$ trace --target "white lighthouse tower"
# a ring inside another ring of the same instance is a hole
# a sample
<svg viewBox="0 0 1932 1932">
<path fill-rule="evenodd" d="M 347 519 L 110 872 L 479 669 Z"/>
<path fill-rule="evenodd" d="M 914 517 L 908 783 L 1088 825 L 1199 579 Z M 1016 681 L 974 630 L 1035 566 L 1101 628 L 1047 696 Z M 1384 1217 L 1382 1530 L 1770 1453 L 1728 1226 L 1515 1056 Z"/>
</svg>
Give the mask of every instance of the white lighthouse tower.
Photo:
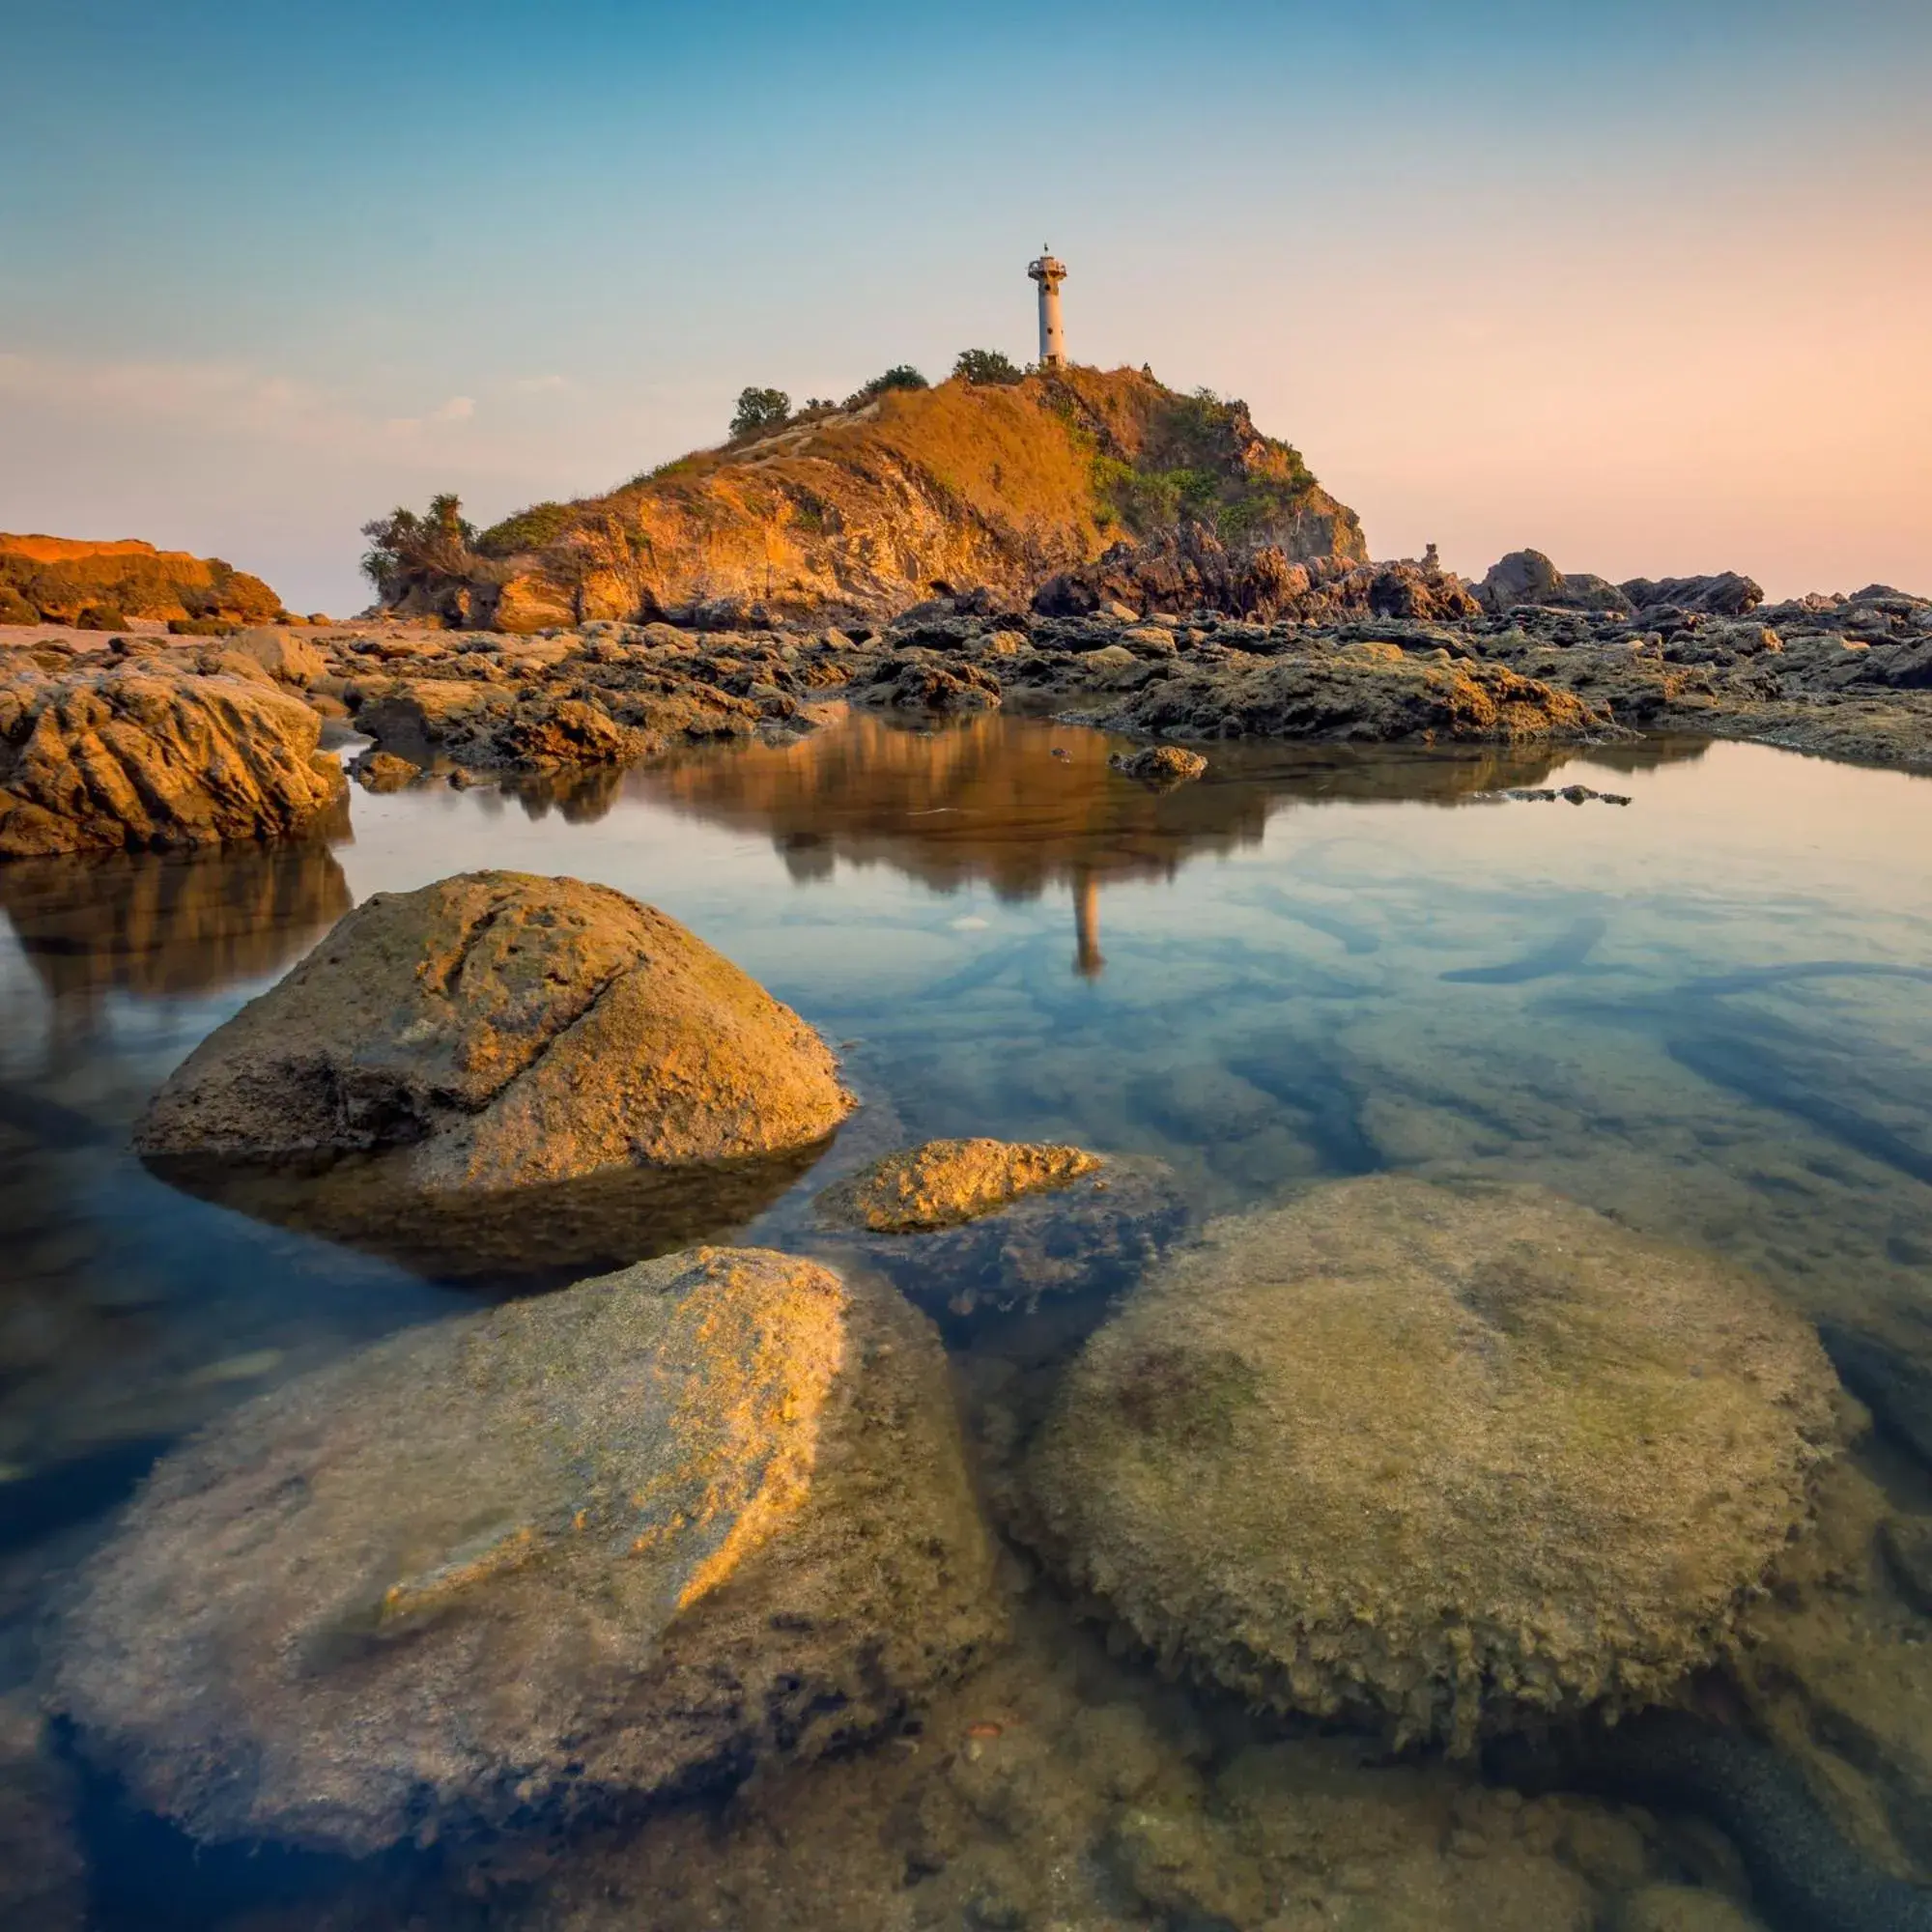
<svg viewBox="0 0 1932 1932">
<path fill-rule="evenodd" d="M 1042 254 L 1029 265 L 1028 274 L 1038 286 L 1039 363 L 1044 369 L 1065 367 L 1066 358 L 1059 289 L 1067 272 L 1064 263 L 1043 249 Z"/>
</svg>

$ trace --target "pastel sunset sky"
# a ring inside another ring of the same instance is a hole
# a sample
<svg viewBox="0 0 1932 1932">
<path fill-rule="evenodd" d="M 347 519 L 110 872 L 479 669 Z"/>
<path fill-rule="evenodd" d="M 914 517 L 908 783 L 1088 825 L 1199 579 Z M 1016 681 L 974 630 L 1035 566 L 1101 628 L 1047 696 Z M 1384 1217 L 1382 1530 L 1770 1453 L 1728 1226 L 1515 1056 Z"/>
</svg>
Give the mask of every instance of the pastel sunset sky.
<svg viewBox="0 0 1932 1932">
<path fill-rule="evenodd" d="M 967 345 L 1034 354 L 1034 293 L 1024 267 L 1044 242 L 1065 260 L 1069 353 L 1243 397 L 1364 520 L 1377 555 L 1417 554 L 1430 539 L 1464 574 L 1525 543 L 1612 578 L 1739 567 L 1778 595 L 1886 581 L 1932 593 L 1932 0 L 1274 0 L 899 6 L 409 0 L 0 0 L 0 529 L 146 538 L 258 570 L 298 609 L 360 607 L 360 523 L 446 487 L 482 522 L 539 497 L 595 491 L 721 434 L 742 385 L 838 396 L 898 360 L 940 377 Z"/>
</svg>

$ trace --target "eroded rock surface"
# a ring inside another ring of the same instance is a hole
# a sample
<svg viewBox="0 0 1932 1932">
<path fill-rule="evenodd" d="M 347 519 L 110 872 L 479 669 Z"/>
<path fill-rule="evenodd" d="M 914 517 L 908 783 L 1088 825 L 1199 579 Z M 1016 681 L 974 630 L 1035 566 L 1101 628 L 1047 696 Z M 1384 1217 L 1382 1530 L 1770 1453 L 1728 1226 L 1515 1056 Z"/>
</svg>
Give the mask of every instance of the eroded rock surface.
<svg viewBox="0 0 1932 1932">
<path fill-rule="evenodd" d="M 1031 1482 L 1042 1548 L 1158 1655 L 1277 1709 L 1383 1723 L 1398 1738 L 1439 1738 L 1460 1748 L 1528 1715 L 1646 1705 L 1712 1656 L 1768 1566 L 1808 1514 L 1811 1475 L 1833 1440 L 1834 1381 L 1813 1333 L 1755 1283 L 1714 1260 L 1644 1239 L 1541 1189 L 1446 1189 L 1396 1177 L 1320 1187 L 1287 1208 L 1214 1223 L 1200 1245 L 1178 1252 L 1086 1347 L 1033 1453 Z"/>
<path fill-rule="evenodd" d="M 681 1168 L 772 1155 L 823 1139 L 852 1107 L 826 1045 L 805 1022 L 674 921 L 607 887 L 491 870 L 456 876 L 406 895 L 377 895 L 355 910 L 289 976 L 211 1035 L 168 1080 L 136 1128 L 136 1145 L 147 1155 L 214 1155 L 257 1160 L 397 1151 L 409 1183 L 427 1192 L 515 1188 L 625 1167 Z"/>
<path fill-rule="evenodd" d="M 53 670 L 15 659 L 0 668 L 0 858 L 93 850 L 195 845 L 297 833 L 343 795 L 344 778 L 335 762 L 318 753 L 321 721 L 309 706 L 261 676 L 197 675 L 179 663 L 94 664 L 82 661 Z"/>
<path fill-rule="evenodd" d="M 959 1449 L 941 1350 L 929 1326 L 884 1288 L 850 1285 L 823 1265 L 771 1251 L 697 1249 L 532 1300 L 407 1332 L 251 1403 L 164 1460 L 85 1577 L 58 1665 L 57 1697 L 96 1757 L 122 1772 L 140 1800 L 208 1839 L 267 1836 L 360 1853 L 465 1824 L 558 1818 L 817 1754 L 874 1733 L 958 1673 L 1000 1634 L 990 1557 Z"/>
</svg>

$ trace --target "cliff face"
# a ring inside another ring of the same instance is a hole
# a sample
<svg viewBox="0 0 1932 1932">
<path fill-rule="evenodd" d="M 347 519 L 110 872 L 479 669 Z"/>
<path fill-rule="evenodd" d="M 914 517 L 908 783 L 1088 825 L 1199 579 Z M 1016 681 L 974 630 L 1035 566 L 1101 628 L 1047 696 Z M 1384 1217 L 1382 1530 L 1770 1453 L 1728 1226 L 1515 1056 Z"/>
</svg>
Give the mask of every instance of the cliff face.
<svg viewBox="0 0 1932 1932">
<path fill-rule="evenodd" d="M 0 623 L 78 623 L 114 630 L 127 618 L 143 618 L 193 625 L 270 623 L 281 612 L 281 601 L 266 582 L 216 558 L 202 558 L 184 552 L 162 552 L 140 540 L 94 541 L 0 533 Z"/>
<path fill-rule="evenodd" d="M 1149 536 L 1192 518 L 1242 546 L 1276 544 L 1293 559 L 1367 556 L 1358 519 L 1319 487 L 1294 450 L 1257 432 L 1243 405 L 1175 392 L 1142 372 L 1071 369 L 1008 385 L 973 385 L 957 379 L 925 390 L 890 390 L 858 409 L 811 411 L 776 429 L 679 460 L 605 497 L 526 512 L 483 534 L 466 570 L 412 585 L 396 607 L 479 627 L 528 630 L 590 618 L 668 617 L 727 623 L 796 615 L 830 621 L 883 619 L 942 590 L 981 586 L 1021 601 L 1054 573 L 1090 560 L 1123 536 Z"/>
</svg>

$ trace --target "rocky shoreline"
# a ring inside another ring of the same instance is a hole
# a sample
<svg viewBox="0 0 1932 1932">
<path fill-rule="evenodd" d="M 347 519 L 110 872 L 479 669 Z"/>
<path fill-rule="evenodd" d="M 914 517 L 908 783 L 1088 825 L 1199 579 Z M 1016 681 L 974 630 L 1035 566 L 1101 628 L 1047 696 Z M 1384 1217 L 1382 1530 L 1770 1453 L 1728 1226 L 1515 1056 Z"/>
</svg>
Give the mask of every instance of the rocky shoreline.
<svg viewBox="0 0 1932 1932">
<path fill-rule="evenodd" d="M 605 620 L 531 636 L 436 630 L 386 622 L 325 632 L 257 630 L 211 647 L 129 635 L 101 650 L 45 638 L 0 645 L 0 855 L 270 836 L 294 830 L 334 798 L 311 730 L 370 740 L 355 773 L 370 789 L 396 789 L 433 769 L 460 783 L 508 774 L 622 766 L 702 742 L 782 738 L 812 729 L 842 704 L 911 717 L 968 714 L 1012 705 L 1158 743 L 1204 744 L 1241 738 L 1354 745 L 1591 743 L 1659 732 L 1747 739 L 1863 763 L 1932 772 L 1932 601 L 1876 586 L 1854 596 L 1755 605 L 1755 586 L 1731 576 L 1649 587 L 1673 600 L 1635 607 L 1616 586 L 1535 585 L 1568 603 L 1509 603 L 1493 573 L 1476 594 L 1443 572 L 1407 564 L 1293 570 L 1270 616 L 1131 607 L 1111 597 L 1070 615 L 1068 580 L 1054 580 L 1026 610 L 980 592 L 930 600 L 877 629 L 800 627 L 699 631 Z M 1097 587 L 1173 601 L 1118 570 Z M 1259 597 L 1224 582 L 1208 587 L 1227 602 Z"/>
</svg>

